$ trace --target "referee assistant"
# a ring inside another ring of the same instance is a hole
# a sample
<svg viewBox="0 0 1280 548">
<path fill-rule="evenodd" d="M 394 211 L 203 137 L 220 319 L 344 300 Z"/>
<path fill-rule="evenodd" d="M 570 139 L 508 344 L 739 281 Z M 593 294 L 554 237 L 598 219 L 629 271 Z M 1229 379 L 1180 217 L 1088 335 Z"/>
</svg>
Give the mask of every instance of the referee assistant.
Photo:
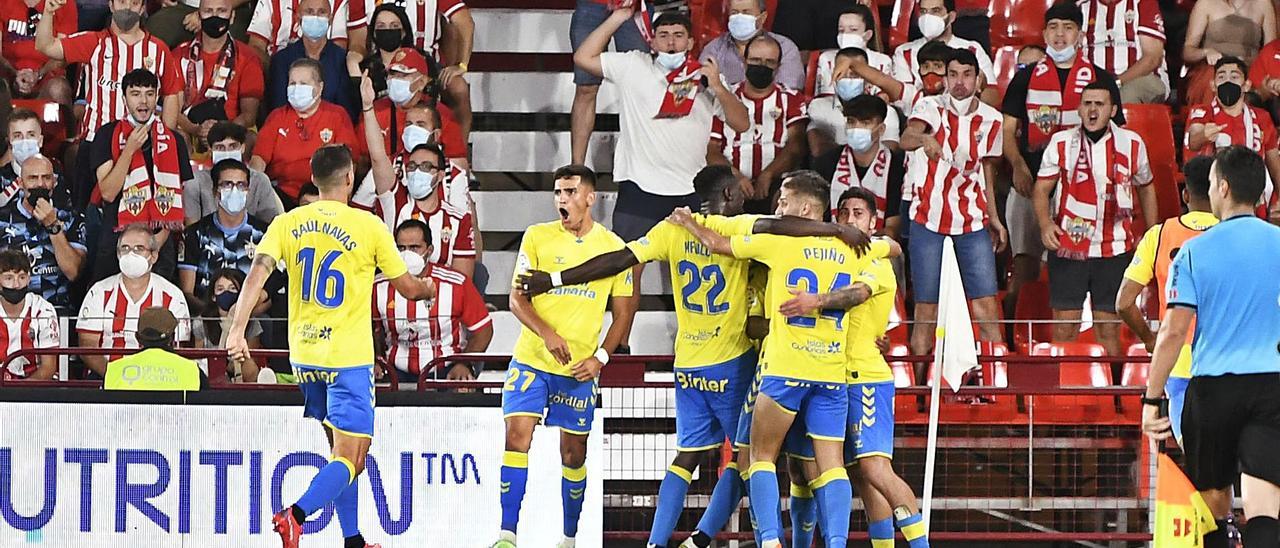
<svg viewBox="0 0 1280 548">
<path fill-rule="evenodd" d="M 1229 545 L 1224 518 L 1231 512 L 1231 489 L 1239 474 L 1246 521 L 1243 534 L 1245 548 L 1280 547 L 1280 457 L 1280 308 L 1280 229 L 1254 216 L 1254 209 L 1264 189 L 1266 172 L 1262 157 L 1246 148 L 1234 145 L 1217 153 L 1210 175 L 1210 202 L 1214 213 L 1222 222 L 1184 245 L 1171 264 L 1167 292 L 1168 309 L 1157 337 L 1143 410 L 1143 430 L 1154 439 L 1163 440 L 1170 436 L 1170 421 L 1157 415 L 1164 387 L 1193 321 L 1192 374 L 1181 419 L 1188 475 L 1218 520 L 1218 530 L 1204 537 L 1205 548 L 1224 548 Z"/>
</svg>

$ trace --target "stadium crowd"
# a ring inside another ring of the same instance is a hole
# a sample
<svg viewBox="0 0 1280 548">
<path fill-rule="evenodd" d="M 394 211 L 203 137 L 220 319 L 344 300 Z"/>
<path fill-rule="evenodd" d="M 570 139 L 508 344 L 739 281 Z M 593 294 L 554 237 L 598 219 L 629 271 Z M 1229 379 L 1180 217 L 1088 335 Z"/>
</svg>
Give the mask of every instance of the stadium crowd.
<svg viewBox="0 0 1280 548">
<path fill-rule="evenodd" d="M 1177 199 L 1176 183 L 1153 172 L 1147 134 L 1126 125 L 1125 104 L 1171 104 L 1183 133 L 1182 160 L 1241 144 L 1263 155 L 1272 181 L 1280 176 L 1280 45 L 1272 2 L 1208 0 L 1171 8 L 1186 39 L 1178 50 L 1156 0 L 1080 0 L 1049 5 L 1013 63 L 993 63 L 992 35 L 951 0 L 905 2 L 914 9 L 910 41 L 888 48 L 887 5 L 850 1 L 727 0 L 721 17 L 676 2 L 637 13 L 632 1 L 579 0 L 569 32 L 575 63 L 570 162 L 585 163 L 602 81 L 615 86 L 621 123 L 612 176 L 619 190 L 611 228 L 625 241 L 637 240 L 679 206 L 700 207 L 693 178 L 706 165 L 728 165 L 747 196 L 746 212 L 773 213 L 784 174 L 810 168 L 830 182 L 832 213 L 847 189 L 865 187 L 876 197 L 874 231 L 901 241 L 905 260 L 894 264 L 913 305 L 912 354 L 931 352 L 943 237 L 952 236 L 982 345 L 1004 345 L 1012 334 L 994 321 L 1015 316 L 1021 290 L 1046 278 L 1054 341 L 1077 340 L 1086 306 L 1094 322 L 1090 335 L 1111 354 L 1124 354 L 1132 342 L 1154 345 L 1150 329 L 1134 335 L 1116 320 L 1133 302 L 1115 300 L 1144 230 L 1162 221 L 1159 200 Z M 414 380 L 436 356 L 485 350 L 494 336 L 472 188 L 471 157 L 492 152 L 470 149 L 472 106 L 467 74 L 477 28 L 464 1 L 283 0 L 3 0 L 0 67 L 8 113 L 0 165 L 0 283 L 4 295 L 0 345 L 8 355 L 30 347 L 137 348 L 137 318 L 149 307 L 167 308 L 178 321 L 178 347 L 219 347 L 258 240 L 274 216 L 317 199 L 309 162 L 318 147 L 345 143 L 357 158 L 357 190 L 351 202 L 383 219 L 402 251 L 411 251 L 410 272 L 436 280 L 441 294 L 428 304 L 406 300 L 384 283 L 373 288 L 383 373 Z M 251 346 L 284 346 L 282 279 L 272 279 L 248 332 Z M 58 372 L 49 360 L 17 360 L 1 373 L 11 378 L 50 379 Z M 88 356 L 72 368 L 72 378 L 101 378 L 107 356 Z M 1257 214 L 1280 223 L 1277 192 L 1269 185 Z M 465 380 L 478 372 L 461 363 L 429 374 Z M 720 24 L 720 35 L 700 43 L 702 21 Z M 72 331 L 60 334 L 58 316 L 71 318 Z M 236 380 L 256 381 L 241 371 L 229 371 Z M 638 307 L 639 291 L 623 306 Z"/>
</svg>

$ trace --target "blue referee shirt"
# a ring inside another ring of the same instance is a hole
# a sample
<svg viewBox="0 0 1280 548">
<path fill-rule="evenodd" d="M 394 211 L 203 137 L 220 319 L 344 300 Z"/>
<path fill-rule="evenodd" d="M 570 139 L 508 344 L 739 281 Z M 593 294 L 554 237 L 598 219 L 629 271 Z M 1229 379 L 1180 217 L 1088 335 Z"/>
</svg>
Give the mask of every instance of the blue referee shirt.
<svg viewBox="0 0 1280 548">
<path fill-rule="evenodd" d="M 1225 220 L 1184 245 L 1171 263 L 1167 289 L 1168 305 L 1195 308 L 1197 316 L 1192 348 L 1192 376 L 1211 376 L 1280 372 L 1280 228 L 1251 215 L 1242 215 Z"/>
</svg>

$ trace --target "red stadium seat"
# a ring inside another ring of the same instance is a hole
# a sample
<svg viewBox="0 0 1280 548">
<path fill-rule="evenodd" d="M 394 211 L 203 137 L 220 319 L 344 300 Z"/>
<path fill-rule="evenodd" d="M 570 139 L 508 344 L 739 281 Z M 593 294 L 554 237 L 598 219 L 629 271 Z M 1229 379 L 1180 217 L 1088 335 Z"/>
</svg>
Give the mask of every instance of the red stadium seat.
<svg viewBox="0 0 1280 548">
<path fill-rule="evenodd" d="M 1025 283 L 1021 289 L 1015 307 L 1014 319 L 1019 322 L 1051 320 L 1052 316 L 1052 311 L 1049 305 L 1049 297 L 1047 281 L 1038 281 Z M 1027 351 L 1035 342 L 1046 341 L 1052 339 L 1052 325 L 1045 323 L 1036 323 L 1028 330 L 1026 323 L 1014 323 L 1014 342 L 1017 347 Z"/>
<path fill-rule="evenodd" d="M 1098 362 L 1073 362 L 1065 361 L 1060 363 L 1059 370 L 1059 385 L 1065 387 L 1104 387 L 1110 385 L 1110 371 L 1107 364 Z M 1065 342 L 1059 343 L 1043 342 L 1034 345 L 1031 352 L 1031 356 L 1082 356 L 1099 357 L 1107 355 L 1105 349 L 1100 345 L 1095 343 Z"/>
<path fill-rule="evenodd" d="M 994 84 L 1002 100 L 1008 85 L 1017 71 L 1017 56 L 1019 48 L 1015 46 L 1004 46 L 995 49 L 995 54 L 993 58 L 993 67 L 996 77 Z"/>
<path fill-rule="evenodd" d="M 818 60 L 822 52 L 820 50 L 811 52 L 806 65 L 806 73 L 804 94 L 808 97 L 814 97 L 816 88 L 816 78 L 817 74 Z"/>
<path fill-rule="evenodd" d="M 1053 2 L 1049 0 L 991 0 L 990 34 L 991 48 L 997 49 L 1007 46 L 1019 47 L 1034 44 L 1043 44 L 1044 15 Z"/>
<path fill-rule="evenodd" d="M 1181 202 L 1178 186 L 1181 176 L 1178 163 L 1177 148 L 1172 131 L 1172 119 L 1169 106 L 1158 104 L 1124 104 L 1123 108 L 1126 121 L 1125 127 L 1138 133 L 1143 139 L 1147 148 L 1149 160 L 1153 174 L 1158 203 L 1158 221 L 1178 216 L 1181 212 Z"/>
<path fill-rule="evenodd" d="M 1129 362 L 1125 364 L 1122 374 L 1121 384 L 1124 386 L 1146 386 L 1149 372 L 1150 365 L 1149 361 L 1143 361 L 1139 362 Z M 1134 357 L 1149 357 L 1144 344 L 1140 342 L 1130 345 L 1127 352 L 1127 356 Z"/>
<path fill-rule="evenodd" d="M 1109 396 L 1079 395 L 1034 396 L 1036 422 L 1044 421 L 1067 424 L 1086 422 L 1093 424 L 1108 424 L 1124 420 L 1116 408 L 1116 398 Z M 1110 369 L 1108 364 L 1096 362 L 1076 362 L 1064 361 L 1059 364 L 1059 385 L 1063 387 L 1104 387 L 1110 385 Z M 1032 356 L 1105 356 L 1105 349 L 1100 345 L 1090 343 L 1069 342 L 1065 343 L 1039 343 L 1032 348 Z"/>
<path fill-rule="evenodd" d="M 883 28 L 887 27 L 888 47 L 889 51 L 909 41 L 909 35 L 911 23 L 916 16 L 917 0 L 899 0 L 894 2 L 890 20 Z"/>
</svg>

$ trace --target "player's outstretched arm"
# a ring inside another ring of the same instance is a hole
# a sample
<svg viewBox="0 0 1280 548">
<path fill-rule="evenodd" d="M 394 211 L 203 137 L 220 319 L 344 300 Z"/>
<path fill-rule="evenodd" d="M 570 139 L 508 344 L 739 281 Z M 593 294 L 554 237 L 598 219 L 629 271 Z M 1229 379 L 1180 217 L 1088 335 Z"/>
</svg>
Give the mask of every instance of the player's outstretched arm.
<svg viewBox="0 0 1280 548">
<path fill-rule="evenodd" d="M 527 297 L 543 294 L 555 287 L 579 284 L 614 276 L 638 264 L 638 259 L 629 248 L 625 248 L 597 256 L 577 266 L 561 272 L 557 281 L 551 273 L 537 270 L 531 270 L 517 277 L 517 289 Z"/>
<path fill-rule="evenodd" d="M 852 226 L 811 220 L 796 216 L 782 216 L 780 217 L 763 217 L 755 221 L 753 228 L 753 233 L 763 233 L 783 236 L 802 237 L 816 236 L 823 237 L 838 237 L 859 255 L 864 255 L 870 247 L 871 237 L 857 228 Z"/>
<path fill-rule="evenodd" d="M 729 239 L 713 230 L 700 224 L 693 218 L 690 210 L 686 207 L 676 208 L 666 220 L 683 227 L 700 240 L 702 244 L 714 253 L 729 256 L 734 256 Z"/>
<path fill-rule="evenodd" d="M 786 317 L 804 316 L 821 309 L 851 309 L 863 303 L 872 296 L 872 289 L 864 282 L 856 282 L 851 285 L 829 293 L 815 294 L 794 290 L 792 292 L 793 297 L 780 305 L 779 310 Z"/>
<path fill-rule="evenodd" d="M 407 273 L 389 280 L 394 289 L 399 293 L 408 299 L 418 301 L 431 299 L 436 296 L 436 285 L 433 279 L 429 278 L 419 278 Z"/>
<path fill-rule="evenodd" d="M 244 334 L 254 308 L 260 300 L 265 283 L 277 264 L 277 259 L 260 251 L 255 256 L 236 303 L 232 310 L 232 321 L 227 333 L 226 346 L 230 359 L 237 361 L 244 361 L 249 359 L 250 351 Z"/>
<path fill-rule="evenodd" d="M 547 349 L 557 361 L 564 365 L 568 365 L 571 358 L 570 352 L 566 341 L 556 333 L 554 329 L 541 318 L 534 308 L 529 298 L 518 291 L 512 291 L 509 295 L 509 306 L 512 312 L 521 323 L 532 331 L 543 340 Z"/>
</svg>

